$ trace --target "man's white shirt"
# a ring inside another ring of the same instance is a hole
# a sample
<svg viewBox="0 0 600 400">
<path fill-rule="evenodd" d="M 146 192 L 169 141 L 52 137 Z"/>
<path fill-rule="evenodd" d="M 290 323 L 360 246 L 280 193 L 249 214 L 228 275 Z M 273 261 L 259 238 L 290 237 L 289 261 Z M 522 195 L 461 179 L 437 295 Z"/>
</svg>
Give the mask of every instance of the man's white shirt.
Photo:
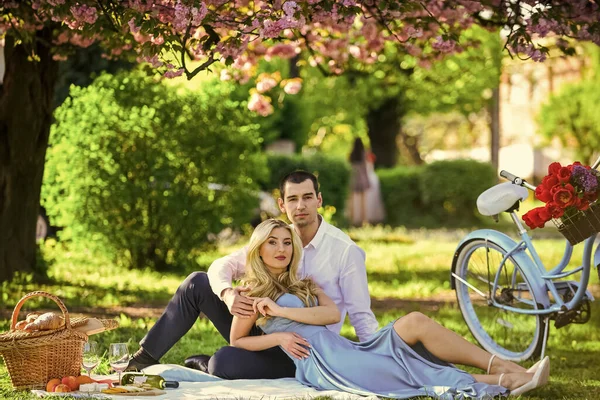
<svg viewBox="0 0 600 400">
<path fill-rule="evenodd" d="M 378 323 L 370 307 L 370 296 L 368 290 L 364 251 L 359 247 L 344 233 L 339 229 L 329 224 L 320 217 L 321 223 L 315 236 L 309 244 L 304 247 L 299 267 L 299 276 L 312 278 L 336 304 L 341 314 L 341 321 L 326 327 L 332 331 L 339 334 L 347 313 L 360 341 L 364 341 L 378 329 Z M 247 252 L 245 247 L 229 255 L 214 261 L 207 272 L 211 287 L 216 295 L 220 297 L 223 290 L 233 287 L 231 281 L 240 279 L 244 276 Z"/>
</svg>

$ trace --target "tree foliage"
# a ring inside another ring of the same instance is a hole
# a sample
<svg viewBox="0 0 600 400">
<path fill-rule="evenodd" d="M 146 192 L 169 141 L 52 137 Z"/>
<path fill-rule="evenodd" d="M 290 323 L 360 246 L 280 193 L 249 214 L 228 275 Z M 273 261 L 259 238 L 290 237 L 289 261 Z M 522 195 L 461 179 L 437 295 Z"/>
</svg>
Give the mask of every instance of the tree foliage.
<svg viewBox="0 0 600 400">
<path fill-rule="evenodd" d="M 573 84 L 565 85 L 558 94 L 551 96 L 547 104 L 541 108 L 538 120 L 541 132 L 549 139 L 558 138 L 564 146 L 575 150 L 578 158 L 581 162 L 588 163 L 593 162 L 592 158 L 597 154 L 600 147 L 600 113 L 597 108 L 600 103 L 600 79 L 590 79 Z"/>
<path fill-rule="evenodd" d="M 435 58 L 443 54 L 461 51 L 465 46 L 457 41 L 461 32 L 476 23 L 489 28 L 509 27 L 506 44 L 509 51 L 542 61 L 548 49 L 533 42 L 535 36 L 543 37 L 550 34 L 600 42 L 600 14 L 597 2 L 590 0 L 513 1 L 505 0 L 474 1 L 470 0 L 347 1 L 323 0 L 286 1 L 210 0 L 111 0 L 99 2 L 92 0 L 7 0 L 2 3 L 3 20 L 1 30 L 16 37 L 21 45 L 26 45 L 36 39 L 32 32 L 49 26 L 53 32 L 51 44 L 57 57 L 69 56 L 72 46 L 86 46 L 99 41 L 109 56 L 119 57 L 127 53 L 149 62 L 172 76 L 184 73 L 190 78 L 219 60 L 235 65 L 241 71 L 247 72 L 258 58 L 277 56 L 293 57 L 300 48 L 312 53 L 311 61 L 328 73 L 340 73 L 350 61 L 373 62 L 384 49 L 386 42 L 394 42 L 407 52 L 423 59 Z M 200 64 L 190 67 L 188 59 L 200 60 Z M 571 49 L 567 41 L 560 44 L 567 52 Z"/>
<path fill-rule="evenodd" d="M 256 198 L 257 178 L 267 175 L 266 161 L 260 153 L 260 138 L 257 125 L 250 123 L 252 116 L 241 102 L 229 100 L 234 86 L 215 80 L 204 85 L 198 94 L 159 83 L 137 72 L 132 74 L 103 75 L 87 88 L 72 87 L 71 96 L 57 111 L 47 162 L 43 190 L 44 204 L 56 223 L 65 227 L 63 238 L 82 240 L 125 264 L 139 268 L 150 267 L 161 270 L 189 263 L 208 240 L 208 236 L 231 224 L 240 225 L 248 221 L 258 202 Z"/>
</svg>

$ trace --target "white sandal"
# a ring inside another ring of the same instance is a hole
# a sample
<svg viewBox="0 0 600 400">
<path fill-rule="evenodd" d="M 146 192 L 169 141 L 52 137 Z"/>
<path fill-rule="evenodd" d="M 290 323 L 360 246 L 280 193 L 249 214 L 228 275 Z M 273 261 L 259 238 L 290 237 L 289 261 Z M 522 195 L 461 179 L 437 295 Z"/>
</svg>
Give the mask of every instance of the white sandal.
<svg viewBox="0 0 600 400">
<path fill-rule="evenodd" d="M 540 362 L 539 366 L 531 380 L 523 385 L 515 389 L 510 391 L 510 396 L 519 396 L 528 391 L 535 389 L 544 385 L 548 382 L 550 365 L 549 364 L 549 359 L 550 358 L 546 357 Z"/>
<path fill-rule="evenodd" d="M 489 360 L 487 370 L 487 374 L 490 375 L 491 373 L 491 368 L 493 361 L 496 357 L 496 355 L 494 354 L 492 354 Z M 501 376 L 502 377 L 503 373 Z"/>
</svg>

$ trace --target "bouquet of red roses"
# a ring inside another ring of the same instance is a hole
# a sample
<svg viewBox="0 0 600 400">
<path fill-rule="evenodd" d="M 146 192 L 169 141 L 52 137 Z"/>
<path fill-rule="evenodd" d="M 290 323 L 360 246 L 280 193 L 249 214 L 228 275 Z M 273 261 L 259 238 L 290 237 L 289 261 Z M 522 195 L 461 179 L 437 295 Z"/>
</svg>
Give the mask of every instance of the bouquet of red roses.
<svg viewBox="0 0 600 400">
<path fill-rule="evenodd" d="M 577 162 L 567 166 L 562 166 L 557 161 L 548 166 L 548 174 L 536 188 L 535 197 L 547 205 L 535 208 L 524 214 L 522 218 L 527 225 L 532 229 L 543 227 L 547 221 L 553 218 L 570 217 L 581 211 L 587 210 L 592 202 L 598 198 L 598 192 L 600 188 L 598 172 Z"/>
</svg>

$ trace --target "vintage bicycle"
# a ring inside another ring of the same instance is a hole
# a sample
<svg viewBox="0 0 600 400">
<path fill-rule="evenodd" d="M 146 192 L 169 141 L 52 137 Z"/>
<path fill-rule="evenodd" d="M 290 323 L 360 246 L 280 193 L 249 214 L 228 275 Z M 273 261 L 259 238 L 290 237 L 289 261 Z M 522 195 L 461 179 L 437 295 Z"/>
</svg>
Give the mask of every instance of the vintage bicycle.
<svg viewBox="0 0 600 400">
<path fill-rule="evenodd" d="M 544 357 L 551 320 L 557 328 L 573 323 L 586 323 L 590 318 L 590 302 L 595 299 L 587 289 L 592 266 L 597 268 L 600 263 L 600 245 L 593 251 L 596 237 L 600 229 L 600 201 L 592 204 L 588 210 L 579 212 L 571 219 L 554 220 L 560 232 L 567 238 L 563 256 L 559 264 L 548 270 L 544 265 L 527 230 L 523 225 L 517 212 L 520 204 L 535 187 L 520 177 L 503 170 L 499 175 L 510 181 L 496 185 L 482 193 L 477 200 L 477 206 L 480 213 L 498 219 L 499 213 L 508 212 L 520 236 L 516 241 L 502 232 L 491 229 L 482 229 L 471 232 L 457 245 L 451 268 L 451 286 L 455 290 L 461 313 L 472 334 L 484 349 L 507 360 L 522 361 L 539 356 Z M 573 253 L 573 246 L 583 241 L 583 252 L 582 265 L 568 269 Z M 581 273 L 578 280 L 563 280 L 577 273 Z M 599 158 L 592 166 L 595 171 L 600 163 Z"/>
</svg>

